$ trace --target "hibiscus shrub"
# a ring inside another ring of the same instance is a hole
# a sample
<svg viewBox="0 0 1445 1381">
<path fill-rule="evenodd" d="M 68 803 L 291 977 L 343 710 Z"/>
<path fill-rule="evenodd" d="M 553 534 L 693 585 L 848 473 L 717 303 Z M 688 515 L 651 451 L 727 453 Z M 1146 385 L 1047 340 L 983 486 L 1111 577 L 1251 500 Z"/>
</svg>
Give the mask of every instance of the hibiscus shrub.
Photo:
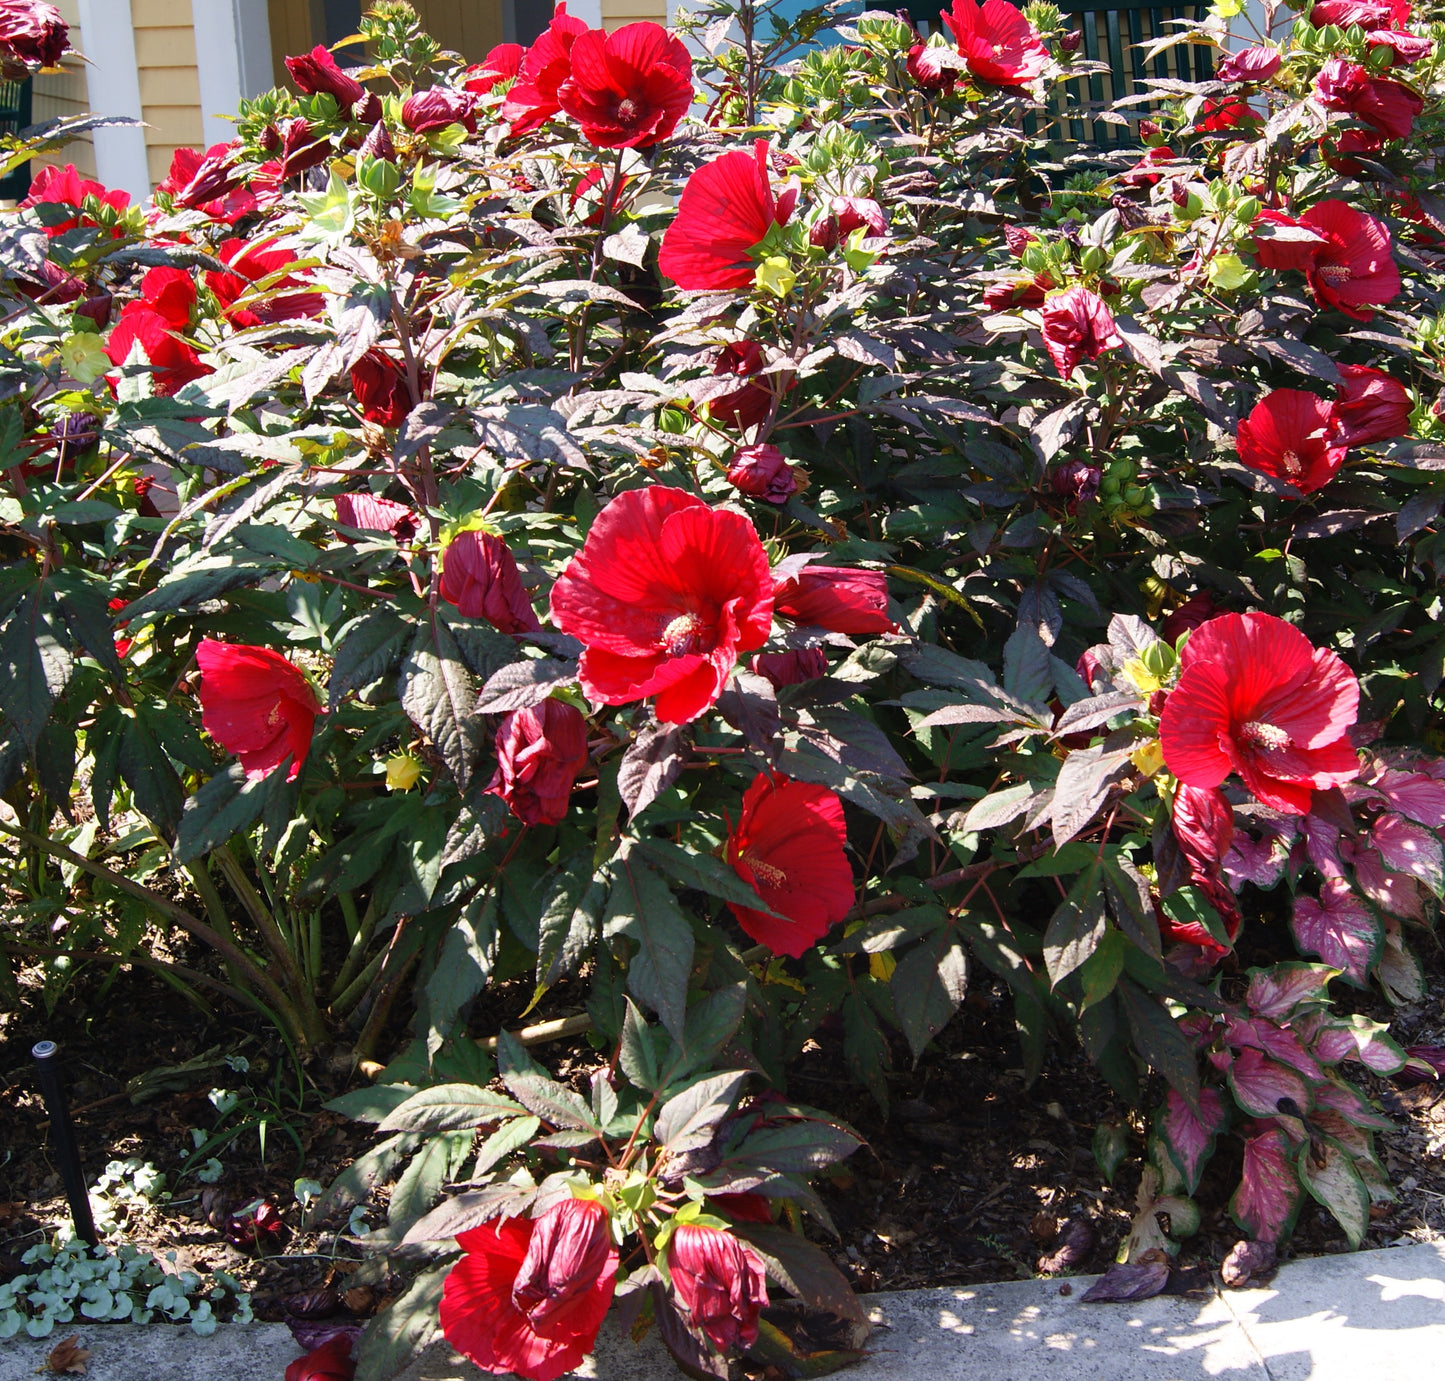
<svg viewBox="0 0 1445 1381">
<path fill-rule="evenodd" d="M 1232 1210 L 1256 1257 L 1274 1251 L 1311 1195 L 1357 1245 L 1388 1187 L 1361 1072 L 1400 1072 L 1408 1059 L 1374 1015 L 1426 996 L 1417 950 L 1445 891 L 1441 471 L 1443 30 L 1376 0 L 1266 7 L 1270 32 L 1242 47 L 1221 12 L 1154 42 L 1189 47 L 1203 81 L 1152 80 L 1110 112 L 1082 99 L 1094 69 L 1053 7 L 958 0 L 926 39 L 895 14 L 695 5 L 686 41 L 651 23 L 593 32 L 561 7 L 542 36 L 467 68 L 389 0 L 362 21 L 372 66 L 341 70 L 324 48 L 287 60 L 294 87 L 244 103 L 232 143 L 181 153 L 146 207 L 66 170 L 44 170 L 0 239 L 6 284 L 0 785 L 19 907 L 3 936 L 14 962 L 47 963 L 53 1001 L 77 962 L 138 962 L 260 1012 L 304 1052 L 341 1039 L 363 1062 L 403 1012 L 414 1037 L 374 1082 L 335 1103 L 383 1137 L 311 1210 L 340 1215 L 392 1175 L 387 1225 L 366 1239 L 424 1267 L 362 1347 L 361 1375 L 390 1376 L 432 1317 L 478 1365 L 547 1381 L 584 1357 L 611 1302 L 651 1324 L 691 1373 L 725 1376 L 729 1353 L 819 1370 L 764 1308 L 770 1283 L 842 1318 L 834 1362 L 863 1345 L 865 1316 L 801 1222 L 830 1226 L 807 1178 L 859 1144 L 834 1116 L 788 1101 L 789 1065 L 816 1040 L 887 1108 L 896 1061 L 918 1060 L 982 970 L 1011 992 L 1023 1067 L 1036 1076 L 1054 1042 L 1078 1042 L 1121 1096 L 1152 1115 L 1132 1256 L 1190 1231 L 1201 1174 L 1222 1137 L 1244 1147 Z M 467 1030 L 478 996 L 518 978 L 514 1024 L 564 979 L 587 1005 L 560 1025 L 598 1053 L 588 1082 L 557 1079 L 506 1032 L 492 1053 Z M 1080 129 L 1124 128 L 1134 146 L 1066 143 Z"/>
</svg>

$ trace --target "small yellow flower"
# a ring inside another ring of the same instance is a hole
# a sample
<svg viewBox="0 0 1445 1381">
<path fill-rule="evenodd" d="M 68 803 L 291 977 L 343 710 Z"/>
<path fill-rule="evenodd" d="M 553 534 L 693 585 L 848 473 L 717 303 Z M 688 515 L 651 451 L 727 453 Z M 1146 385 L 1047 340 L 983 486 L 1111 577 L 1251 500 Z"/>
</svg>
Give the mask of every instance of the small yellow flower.
<svg viewBox="0 0 1445 1381">
<path fill-rule="evenodd" d="M 386 761 L 386 785 L 389 790 L 409 791 L 417 782 L 421 774 L 422 764 L 409 753 L 400 752 L 390 756 Z"/>
<path fill-rule="evenodd" d="M 1141 659 L 1134 657 L 1123 666 L 1123 673 L 1135 686 L 1141 694 L 1148 695 L 1161 688 L 1161 681 L 1145 665 Z"/>
<path fill-rule="evenodd" d="M 780 256 L 772 256 L 763 261 L 757 270 L 755 276 L 755 285 L 759 290 L 770 293 L 781 299 L 787 297 L 791 292 L 797 281 L 797 275 L 792 269 L 787 259 Z"/>
<path fill-rule="evenodd" d="M 1253 270 L 1236 254 L 1219 255 L 1208 264 L 1207 276 L 1212 286 L 1226 291 L 1238 289 L 1244 286 L 1254 278 Z"/>
<path fill-rule="evenodd" d="M 1164 766 L 1162 747 L 1158 740 L 1151 740 L 1130 753 L 1130 760 L 1137 770 L 1146 777 L 1151 777 Z"/>
<path fill-rule="evenodd" d="M 83 385 L 89 385 L 105 375 L 113 367 L 99 335 L 88 332 L 71 334 L 60 343 L 59 352 L 64 366 L 72 378 Z"/>
</svg>

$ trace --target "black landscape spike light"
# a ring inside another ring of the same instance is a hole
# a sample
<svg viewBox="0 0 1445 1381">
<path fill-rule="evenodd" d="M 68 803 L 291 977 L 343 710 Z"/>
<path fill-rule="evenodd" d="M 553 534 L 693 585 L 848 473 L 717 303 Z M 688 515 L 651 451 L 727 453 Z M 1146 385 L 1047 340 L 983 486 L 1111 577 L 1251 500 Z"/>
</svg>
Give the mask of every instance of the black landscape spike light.
<svg viewBox="0 0 1445 1381">
<path fill-rule="evenodd" d="M 51 1137 L 71 1212 L 73 1227 L 77 1237 L 94 1247 L 98 1242 L 79 1154 L 62 1081 L 58 1045 L 53 1041 L 45 1040 L 34 1044 L 31 1053 L 36 1064 L 39 1084 L 49 1117 Z"/>
</svg>

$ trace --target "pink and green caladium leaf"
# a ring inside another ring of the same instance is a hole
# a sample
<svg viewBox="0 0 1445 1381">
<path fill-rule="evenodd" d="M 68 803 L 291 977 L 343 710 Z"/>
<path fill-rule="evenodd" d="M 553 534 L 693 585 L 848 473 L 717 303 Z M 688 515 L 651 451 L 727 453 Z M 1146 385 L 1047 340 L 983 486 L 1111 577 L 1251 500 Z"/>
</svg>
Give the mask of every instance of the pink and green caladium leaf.
<svg viewBox="0 0 1445 1381">
<path fill-rule="evenodd" d="M 1326 1001 L 1329 981 L 1338 975 L 1338 970 L 1327 965 L 1297 962 L 1275 964 L 1268 969 L 1250 969 L 1245 1001 L 1250 1013 L 1276 1020 L 1288 1019 L 1303 1004 L 1318 1004 Z"/>
<path fill-rule="evenodd" d="M 1414 876 L 1427 885 L 1438 896 L 1445 896 L 1445 851 L 1435 835 L 1422 826 L 1411 822 L 1396 814 L 1386 814 L 1376 821 L 1369 840 L 1389 870 Z"/>
<path fill-rule="evenodd" d="M 1314 1198 L 1327 1208 L 1339 1223 L 1352 1247 L 1359 1248 L 1369 1223 L 1370 1194 L 1356 1168 L 1353 1155 L 1339 1142 L 1330 1136 L 1304 1144 L 1298 1153 L 1297 1164 L 1299 1177 Z"/>
<path fill-rule="evenodd" d="M 1283 1112 L 1293 1116 L 1308 1112 L 1312 1104 L 1309 1084 L 1301 1075 L 1251 1047 L 1240 1051 L 1228 1069 L 1227 1078 L 1235 1100 L 1242 1109 L 1256 1117 L 1271 1117 Z"/>
<path fill-rule="evenodd" d="M 1200 1089 L 1198 1117 L 1176 1090 L 1169 1089 L 1156 1117 L 1156 1131 L 1171 1160 L 1182 1175 L 1189 1195 L 1195 1192 L 1204 1167 L 1212 1153 L 1218 1134 L 1227 1126 L 1229 1115 L 1225 1101 L 1217 1089 L 1208 1087 Z"/>
<path fill-rule="evenodd" d="M 1241 1181 L 1230 1202 L 1231 1215 L 1242 1230 L 1255 1240 L 1277 1242 L 1289 1233 L 1304 1195 L 1294 1165 L 1293 1149 L 1282 1129 L 1272 1127 L 1246 1140 Z"/>
<path fill-rule="evenodd" d="M 1318 901 L 1307 896 L 1296 897 L 1290 928 L 1299 947 L 1320 957 L 1337 968 L 1348 981 L 1359 987 L 1365 986 L 1369 969 L 1379 955 L 1385 936 L 1380 921 L 1368 903 L 1354 893 L 1344 878 L 1329 878 L 1323 883 Z"/>
<path fill-rule="evenodd" d="M 1386 800 L 1392 809 L 1431 829 L 1445 828 L 1445 783 L 1420 772 L 1386 769 L 1370 786 Z"/>
<path fill-rule="evenodd" d="M 1267 1019 L 1227 1016 L 1224 1038 L 1227 1044 L 1235 1049 L 1255 1048 L 1290 1066 L 1310 1080 L 1322 1075 L 1318 1063 L 1305 1047 L 1300 1036 L 1292 1029 L 1280 1026 Z"/>
<path fill-rule="evenodd" d="M 1322 1110 L 1329 1110 L 1339 1115 L 1355 1127 L 1385 1130 L 1391 1130 L 1394 1124 L 1373 1109 L 1358 1090 L 1341 1080 L 1325 1078 L 1314 1084 L 1313 1091 L 1317 1115 Z"/>
<path fill-rule="evenodd" d="M 1357 1013 L 1344 1018 L 1320 1021 L 1310 1039 L 1311 1049 L 1317 1058 L 1328 1065 L 1350 1060 L 1362 1063 L 1375 1074 L 1392 1075 L 1405 1066 L 1406 1054 L 1388 1034 L 1387 1026 Z"/>
</svg>

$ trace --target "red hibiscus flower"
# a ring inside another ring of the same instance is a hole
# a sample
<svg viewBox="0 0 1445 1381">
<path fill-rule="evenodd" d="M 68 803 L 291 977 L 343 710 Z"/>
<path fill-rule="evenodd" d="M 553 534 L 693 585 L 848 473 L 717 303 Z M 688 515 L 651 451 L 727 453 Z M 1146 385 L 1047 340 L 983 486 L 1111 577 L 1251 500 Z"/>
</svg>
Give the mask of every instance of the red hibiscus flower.
<svg viewBox="0 0 1445 1381">
<path fill-rule="evenodd" d="M 1216 73 L 1217 80 L 1261 83 L 1267 81 L 1277 73 L 1283 61 L 1282 53 L 1274 48 L 1259 46 L 1254 46 L 1226 55 L 1219 63 Z"/>
<path fill-rule="evenodd" d="M 515 634 L 539 631 L 540 626 L 519 573 L 515 559 L 501 537 L 478 530 L 462 532 L 442 553 L 441 597 L 454 605 L 467 617 L 487 619 L 502 633 Z"/>
<path fill-rule="evenodd" d="M 751 340 L 726 345 L 721 351 L 713 369 L 713 380 L 718 381 L 729 377 L 745 381 L 736 387 L 719 391 L 717 383 L 705 385 L 695 390 L 694 401 L 699 405 L 706 402 L 711 419 L 745 430 L 757 426 L 767 418 L 772 409 L 775 388 L 781 386 L 784 393 L 797 386 L 794 378 L 775 373 L 766 375 L 766 383 L 752 382 L 764 369 L 765 359 L 761 345 Z"/>
<path fill-rule="evenodd" d="M 487 791 L 500 797 L 520 820 L 529 825 L 559 824 L 567 812 L 575 779 L 588 758 L 586 721 L 577 708 L 551 697 L 537 706 L 513 711 L 502 720 L 496 735 L 497 769 Z"/>
<path fill-rule="evenodd" d="M 952 90 L 957 80 L 957 71 L 939 58 L 947 50 L 922 43 L 916 43 L 910 48 L 906 62 L 906 71 L 913 82 L 922 89 L 947 92 Z"/>
<path fill-rule="evenodd" d="M 558 90 L 570 73 L 570 51 L 577 37 L 588 31 L 588 25 L 566 13 L 566 3 L 559 3 L 549 26 L 526 52 L 515 81 L 502 107 L 502 118 L 510 122 L 511 134 L 517 136 L 537 129 L 559 111 Z"/>
<path fill-rule="evenodd" d="M 803 684 L 826 675 L 827 659 L 821 648 L 813 647 L 778 653 L 760 654 L 751 662 L 751 670 L 769 681 L 777 691 L 789 685 Z"/>
<path fill-rule="evenodd" d="M 1331 58 L 1323 66 L 1316 80 L 1316 96 L 1326 109 L 1345 112 L 1376 129 L 1388 139 L 1403 139 L 1409 135 L 1415 118 L 1423 108 L 1422 98 L 1401 83 L 1371 77 L 1365 67 L 1339 58 Z"/>
<path fill-rule="evenodd" d="M 1135 188 L 1148 188 L 1158 184 L 1163 175 L 1157 170 L 1158 165 L 1172 163 L 1177 156 L 1168 146 L 1157 146 L 1148 149 L 1135 165 L 1118 176 L 1115 181 L 1122 187 Z"/>
<path fill-rule="evenodd" d="M 658 720 L 681 724 L 695 719 L 716 701 L 741 653 L 761 647 L 770 632 L 773 601 L 768 561 L 751 523 L 740 513 L 715 509 L 675 487 L 656 486 L 621 493 L 606 506 L 591 527 L 581 552 L 571 560 L 551 592 L 553 624 L 586 644 L 580 663 L 581 686 L 590 699 L 615 706 L 654 696 Z"/>
<path fill-rule="evenodd" d="M 1103 352 L 1123 345 L 1110 310 L 1099 296 L 1080 284 L 1047 299 L 1042 310 L 1042 332 L 1048 354 L 1062 378 L 1068 379 L 1083 359 L 1096 360 Z"/>
<path fill-rule="evenodd" d="M 256 170 L 245 178 L 239 166 L 238 148 L 230 143 L 217 143 L 203 152 L 185 147 L 175 150 L 167 176 L 156 186 L 157 193 L 170 196 L 178 206 L 199 211 L 215 220 L 230 224 L 274 202 L 279 195 L 279 180 Z"/>
<path fill-rule="evenodd" d="M 1203 101 L 1195 125 L 1196 130 L 1207 132 L 1221 132 L 1233 129 L 1245 121 L 1256 118 L 1256 113 L 1245 99 L 1234 96 L 1227 96 L 1219 99 L 1207 98 Z"/>
<path fill-rule="evenodd" d="M 284 1381 L 352 1381 L 358 1366 L 352 1356 L 352 1339 L 344 1334 L 333 1337 L 312 1351 L 288 1364 L 284 1374 Z"/>
<path fill-rule="evenodd" d="M 1354 447 L 1408 435 L 1413 404 L 1409 392 L 1400 382 L 1384 371 L 1364 366 L 1340 365 L 1341 385 L 1332 413 L 1333 435 L 1341 446 Z"/>
<path fill-rule="evenodd" d="M 1308 391 L 1280 388 L 1266 395 L 1238 425 L 1235 444 L 1242 463 L 1292 485 L 1304 495 L 1322 488 L 1335 476 L 1345 459 L 1347 447 L 1335 441 L 1332 431 L 1332 407 L 1327 401 Z"/>
<path fill-rule="evenodd" d="M 1273 270 L 1309 270 L 1325 245 L 1324 237 L 1283 211 L 1266 209 L 1260 212 L 1252 225 L 1255 241 L 1254 254 L 1261 267 Z"/>
<path fill-rule="evenodd" d="M 73 208 L 75 214 L 59 220 L 47 217 L 45 232 L 48 237 L 57 236 L 81 225 L 98 226 L 100 222 L 82 208 L 86 198 L 93 197 L 98 205 L 110 207 L 117 213 L 122 212 L 129 206 L 129 194 L 121 189 L 107 189 L 102 183 L 82 178 L 72 163 L 60 169 L 50 166 L 41 167 L 34 176 L 29 193 L 20 205 L 27 208 L 41 205 Z M 117 227 L 112 233 L 117 235 L 121 233 Z"/>
<path fill-rule="evenodd" d="M 898 626 L 888 617 L 886 576 L 883 572 L 833 567 L 812 563 L 800 565 L 785 560 L 774 573 L 774 612 L 799 624 L 821 627 L 830 631 L 850 635 L 863 635 L 894 632 Z"/>
<path fill-rule="evenodd" d="M 308 54 L 286 57 L 285 65 L 298 90 L 308 94 L 324 93 L 331 95 L 336 101 L 343 115 L 348 115 L 357 102 L 363 99 L 366 93 L 362 85 L 338 66 L 331 52 L 324 46 L 318 45 Z"/>
<path fill-rule="evenodd" d="M 797 479 L 779 448 L 768 444 L 740 447 L 734 454 L 728 468 L 727 479 L 743 494 L 775 504 L 783 504 L 797 490 Z"/>
<path fill-rule="evenodd" d="M 6 81 L 22 81 L 36 69 L 55 67 L 63 54 L 70 50 L 67 24 L 58 9 L 43 0 L 0 0 L 0 66 Z"/>
<path fill-rule="evenodd" d="M 668 139 L 693 100 L 692 60 L 682 42 L 657 23 L 644 21 L 626 25 L 610 33 L 592 29 L 578 36 L 570 50 L 570 73 L 557 90 L 559 108 L 576 121 L 586 139 L 598 148 L 650 148 Z"/>
<path fill-rule="evenodd" d="M 1233 840 L 1235 831 L 1232 806 L 1219 789 L 1201 789 L 1181 782 L 1175 794 L 1171 824 L 1176 843 L 1189 871 L 1189 882 L 1200 889 L 1225 922 L 1227 935 L 1233 940 L 1242 921 L 1235 896 L 1222 878 L 1222 864 Z M 1167 938 L 1222 953 L 1224 949 L 1201 922 L 1177 922 L 1163 912 L 1161 920 Z"/>
<path fill-rule="evenodd" d="M 954 0 L 951 12 L 944 12 L 941 18 L 951 33 L 970 73 L 981 80 L 1003 87 L 1020 87 L 1039 76 L 1048 65 L 1048 51 L 1037 31 L 1019 10 L 1005 0 L 988 0 L 981 6 L 970 0 Z"/>
<path fill-rule="evenodd" d="M 338 495 L 334 502 L 338 522 L 346 526 L 364 531 L 384 532 L 394 536 L 398 542 L 409 541 L 418 532 L 418 522 L 415 512 L 404 504 L 366 493 Z"/>
<path fill-rule="evenodd" d="M 365 421 L 384 427 L 399 427 L 411 410 L 412 402 L 404 371 L 399 364 L 383 352 L 374 349 L 367 352 L 350 371 L 350 382 Z"/>
<path fill-rule="evenodd" d="M 422 134 L 434 133 L 458 123 L 470 134 L 477 127 L 472 93 L 444 87 L 433 87 L 414 94 L 406 99 L 401 112 L 403 124 L 411 131 Z"/>
<path fill-rule="evenodd" d="M 323 295 L 314 291 L 283 292 L 285 288 L 303 288 L 301 281 L 288 275 L 269 285 L 267 297 L 243 308 L 234 307 L 237 300 L 254 285 L 277 274 L 295 262 L 296 256 L 291 250 L 275 248 L 276 236 L 257 241 L 235 238 L 224 241 L 216 250 L 217 257 L 228 265 L 227 273 L 206 272 L 205 281 L 230 321 L 242 328 L 319 316 L 325 306 Z"/>
<path fill-rule="evenodd" d="M 848 913 L 855 901 L 851 868 L 845 852 L 846 828 L 841 801 L 834 792 L 817 785 L 760 772 L 743 797 L 740 818 L 727 839 L 726 860 L 754 888 L 770 909 L 783 919 L 732 903 L 728 903 L 744 932 L 777 954 L 800 957 Z"/>
<path fill-rule="evenodd" d="M 589 228 L 600 228 L 606 216 L 619 205 L 623 193 L 632 179 L 624 174 L 617 179 L 615 192 L 611 192 L 611 205 L 609 209 L 609 193 L 613 185 L 607 173 L 601 167 L 593 167 L 584 172 L 569 197 L 569 211 Z"/>
<path fill-rule="evenodd" d="M 1333 24 L 1343 29 L 1358 26 L 1364 29 L 1386 28 L 1395 23 L 1408 23 L 1412 10 L 1408 0 L 1317 0 L 1310 10 L 1310 22 L 1318 27 Z"/>
<path fill-rule="evenodd" d="M 498 1374 L 511 1372 L 530 1381 L 551 1381 L 578 1366 L 591 1349 L 614 1294 L 618 1256 L 609 1241 L 606 1211 L 596 1202 L 572 1199 L 559 1203 L 535 1220 L 511 1217 L 461 1233 L 456 1240 L 465 1253 L 446 1278 L 440 1310 L 441 1329 L 450 1344 L 484 1370 Z"/>
<path fill-rule="evenodd" d="M 682 1224 L 674 1232 L 668 1246 L 668 1265 L 674 1289 L 695 1324 L 723 1354 L 752 1346 L 757 1340 L 759 1314 L 768 1302 L 765 1267 L 754 1251 L 731 1233 L 695 1224 Z"/>
<path fill-rule="evenodd" d="M 308 752 L 316 718 L 323 711 L 307 679 L 289 660 L 269 648 L 226 644 L 205 637 L 195 654 L 201 671 L 199 692 L 204 730 L 226 750 L 237 755 L 248 778 L 265 777 L 289 757 L 288 782 L 297 778 Z"/>
<path fill-rule="evenodd" d="M 809 235 L 809 243 L 831 252 L 840 241 L 846 241 L 853 231 L 862 228 L 866 230 L 868 239 L 887 236 L 889 223 L 887 215 L 877 201 L 869 198 L 847 197 L 833 197 L 826 212 L 812 225 Z"/>
<path fill-rule="evenodd" d="M 1389 231 L 1383 221 L 1356 210 L 1343 201 L 1329 200 L 1315 204 L 1300 219 L 1301 225 L 1319 234 L 1325 243 L 1317 252 L 1306 276 L 1320 305 L 1336 308 L 1357 320 L 1368 321 L 1373 317 L 1372 306 L 1391 302 L 1400 292 L 1400 277 L 1391 253 Z"/>
<path fill-rule="evenodd" d="M 775 225 L 787 224 L 798 196 L 793 188 L 776 197 L 769 176 L 769 144 L 758 139 L 751 154 L 735 150 L 695 170 L 684 187 L 674 219 L 665 231 L 659 255 L 659 270 L 685 290 L 713 290 L 749 287 L 753 282 L 756 266 L 752 253 Z"/>
<path fill-rule="evenodd" d="M 178 334 L 188 329 L 197 289 L 191 277 L 181 270 L 159 267 L 149 270 L 142 281 L 142 297 L 126 304 L 105 345 L 106 353 L 114 364 L 123 366 L 136 346 L 153 369 L 153 388 L 158 395 L 169 396 L 189 382 L 214 371 L 200 361 L 199 353 Z"/>
<path fill-rule="evenodd" d="M 511 81 L 518 76 L 526 51 L 523 45 L 515 43 L 504 43 L 494 47 L 479 64 L 472 65 L 466 71 L 462 89 L 475 94 L 490 94 L 504 82 Z"/>
<path fill-rule="evenodd" d="M 1333 139 L 1321 143 L 1323 158 L 1335 171 L 1356 177 L 1365 170 L 1365 165 L 1357 155 L 1378 156 L 1384 145 L 1384 137 L 1376 131 L 1354 128 L 1342 129 Z"/>
<path fill-rule="evenodd" d="M 1355 676 L 1333 652 L 1313 647 L 1303 633 L 1281 619 L 1262 613 L 1222 615 L 1192 632 L 1181 657 L 1182 672 L 1161 716 L 1161 745 L 1168 769 L 1181 781 L 1197 788 L 1215 788 L 1233 771 L 1265 806 L 1292 814 L 1307 814 L 1314 788 L 1326 788 L 1354 779 L 1360 768 L 1347 733 L 1358 715 L 1359 687 Z"/>
</svg>

